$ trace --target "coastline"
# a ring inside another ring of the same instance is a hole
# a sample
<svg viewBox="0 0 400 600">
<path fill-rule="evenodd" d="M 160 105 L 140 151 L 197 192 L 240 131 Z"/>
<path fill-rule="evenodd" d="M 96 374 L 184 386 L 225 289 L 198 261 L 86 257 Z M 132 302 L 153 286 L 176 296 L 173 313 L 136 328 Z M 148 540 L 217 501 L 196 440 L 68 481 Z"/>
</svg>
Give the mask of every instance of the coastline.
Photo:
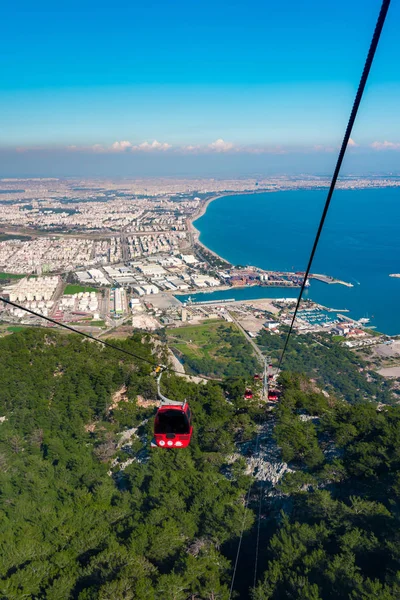
<svg viewBox="0 0 400 600">
<path fill-rule="evenodd" d="M 195 227 L 194 222 L 206 214 L 208 206 L 214 201 L 221 198 L 238 195 L 238 192 L 228 192 L 211 197 L 202 203 L 201 204 L 198 211 L 191 217 L 187 219 L 187 225 L 190 238 L 190 244 L 193 249 L 195 244 L 199 245 L 208 253 L 212 255 L 216 258 L 227 263 L 228 264 L 234 266 L 231 262 L 209 248 L 203 243 L 200 240 L 201 232 Z M 310 279 L 315 279 L 330 284 L 340 284 L 349 287 L 353 287 L 353 284 L 334 278 L 330 278 L 325 275 L 319 274 L 310 274 Z M 277 190 L 270 190 L 258 189 L 241 192 L 240 195 L 251 195 L 277 192 Z M 277 285 L 276 287 L 286 287 Z M 392 277 L 397 275 L 389 275 Z M 301 286 L 293 286 L 297 288 Z M 245 286 L 237 286 L 240 287 L 247 287 Z"/>
<path fill-rule="evenodd" d="M 373 294 L 371 299 L 369 296 L 371 285 L 371 279 L 368 274 L 362 281 L 365 288 L 361 292 L 358 286 L 355 294 L 350 297 L 345 290 L 348 288 L 354 288 L 354 284 L 348 284 L 354 279 L 354 275 L 348 270 L 342 272 L 342 276 L 347 274 L 347 281 L 341 281 L 346 278 L 344 277 L 334 282 L 341 284 L 336 288 L 342 288 L 344 295 L 340 292 L 336 291 L 328 292 L 324 286 L 316 285 L 315 290 L 313 285 L 309 295 L 312 300 L 326 307 L 344 305 L 349 313 L 351 313 L 355 321 L 360 316 L 367 314 L 372 311 L 377 318 L 377 329 L 389 336 L 394 336 L 398 335 L 398 329 L 397 325 L 398 317 L 390 317 L 384 312 L 379 313 L 382 302 Z M 202 199 L 194 214 L 187 220 L 189 232 L 194 244 L 198 244 L 199 255 L 201 255 L 201 249 L 208 253 L 211 264 L 214 264 L 211 256 L 230 263 L 230 260 L 225 258 L 214 251 L 209 249 L 206 244 L 200 241 L 201 231 L 195 225 L 196 220 L 205 215 L 209 204 L 215 200 L 229 196 L 264 194 L 270 191 L 282 191 L 280 190 L 272 190 L 259 189 L 246 192 L 232 192 L 216 193 L 207 199 Z M 371 202 L 380 198 L 379 193 L 388 187 L 388 201 L 393 202 L 394 194 L 391 190 L 392 186 L 385 185 L 366 190 L 371 193 Z M 387 280 L 396 283 L 396 279 L 392 276 L 400 273 L 396 270 L 396 266 L 392 261 L 386 273 Z M 396 297 L 398 288 L 394 288 L 384 287 L 385 293 L 389 294 L 387 301 L 392 308 L 394 298 Z M 206 297 L 206 293 L 221 292 L 222 288 L 214 289 L 208 289 L 192 291 L 190 293 L 195 293 L 202 297 Z M 215 219 L 213 219 L 214 225 L 214 236 L 210 240 L 218 241 L 219 237 L 219 227 L 218 223 L 219 217 L 217 217 L 217 223 L 215 226 Z M 224 244 L 219 244 L 222 251 L 227 253 L 231 246 L 228 241 Z M 323 283 L 331 283 L 328 276 L 320 277 L 317 272 L 315 279 L 321 279 Z M 256 258 L 253 257 L 254 253 L 249 258 L 254 261 L 252 264 L 257 264 Z M 265 265 L 265 256 L 264 258 L 264 267 L 270 268 L 269 259 Z M 230 203 L 228 199 L 224 205 L 226 211 Z M 215 211 L 216 215 L 220 215 L 219 209 Z M 327 284 L 326 288 L 336 287 Z M 235 295 L 234 290 L 230 288 L 233 296 Z M 364 198 L 360 196 L 358 198 L 360 202 Z M 270 201 L 275 204 L 275 200 L 272 200 L 270 196 Z M 264 201 L 268 204 L 268 196 Z M 229 296 L 229 292 L 225 291 L 225 295 Z M 247 204 L 245 198 L 242 203 Z M 255 202 L 259 204 L 257 199 L 254 199 Z M 359 190 L 365 190 L 362 186 Z M 375 305 L 371 304 L 374 299 Z M 332 269 L 335 268 L 329 263 Z M 283 288 L 282 295 L 285 295 Z M 392 277 L 388 277 L 389 273 Z M 184 296 L 183 292 L 180 296 Z M 211 213 L 214 214 L 214 209 Z M 283 263 L 286 264 L 293 264 L 291 263 Z M 357 278 L 361 280 L 362 277 Z M 291 293 L 295 291 L 293 289 Z M 318 284 L 317 280 L 315 283 Z M 225 238 L 227 237 L 225 233 Z"/>
<path fill-rule="evenodd" d="M 294 190 L 276 189 L 277 188 L 270 189 L 261 188 L 245 191 L 229 191 L 215 195 L 200 204 L 199 210 L 197 212 L 187 219 L 187 224 L 191 245 L 193 247 L 195 243 L 202 247 L 203 249 L 217 258 L 231 264 L 230 261 L 208 248 L 205 244 L 200 241 L 200 236 L 201 232 L 195 227 L 194 222 L 203 216 L 206 212 L 209 204 L 218 199 L 230 196 L 243 195 L 250 195 L 270 193 L 275 193 L 285 191 L 292 191 Z M 363 186 L 352 188 L 357 190 L 387 188 L 400 187 L 395 185 L 391 185 L 386 181 L 384 185 L 368 188 Z M 329 188 L 329 182 L 324 183 L 322 181 L 320 186 L 312 189 L 317 191 Z M 390 277 L 400 277 L 400 274 L 389 274 Z M 304 190 L 309 188 L 304 187 L 300 187 L 295 190 Z M 339 185 L 337 189 L 350 189 Z"/>
<path fill-rule="evenodd" d="M 203 216 L 206 212 L 208 207 L 213 201 L 231 194 L 219 194 L 208 199 L 204 202 L 200 204 L 199 210 L 193 215 L 187 221 L 188 230 L 190 238 L 190 243 L 193 248 L 196 243 L 200 246 L 206 251 L 214 256 L 218 259 L 222 260 L 231 264 L 227 260 L 216 253 L 203 244 L 200 240 L 200 236 L 201 232 L 195 227 L 194 222 Z"/>
<path fill-rule="evenodd" d="M 211 254 L 215 257 L 231 265 L 230 261 L 210 249 L 200 241 L 200 236 L 201 232 L 195 227 L 194 222 L 203 216 L 206 212 L 209 205 L 215 200 L 229 196 L 242 195 L 251 195 L 261 193 L 273 192 L 273 190 L 258 189 L 260 190 L 252 190 L 241 192 L 233 191 L 235 192 L 225 192 L 212 197 L 201 203 L 198 211 L 187 220 L 188 231 L 191 239 L 191 244 L 192 248 L 196 243 L 207 252 Z"/>
</svg>

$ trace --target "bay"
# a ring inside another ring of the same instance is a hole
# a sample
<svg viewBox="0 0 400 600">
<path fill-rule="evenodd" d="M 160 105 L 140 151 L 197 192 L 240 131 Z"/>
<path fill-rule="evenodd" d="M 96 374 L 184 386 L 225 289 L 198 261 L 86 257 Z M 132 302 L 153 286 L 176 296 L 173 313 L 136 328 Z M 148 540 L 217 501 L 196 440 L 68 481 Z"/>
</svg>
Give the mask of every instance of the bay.
<svg viewBox="0 0 400 600">
<path fill-rule="evenodd" d="M 400 188 L 380 188 L 356 190 L 337 190 L 334 195 L 314 261 L 312 272 L 327 274 L 354 284 L 352 288 L 312 281 L 306 296 L 328 307 L 351 310 L 349 315 L 355 318 L 368 317 L 377 330 L 391 335 L 400 334 L 400 279 L 390 278 L 388 274 L 400 272 Z M 304 270 L 307 262 L 326 195 L 326 190 L 298 190 L 267 193 L 234 195 L 222 197 L 210 203 L 205 214 L 194 222 L 202 243 L 235 265 L 252 265 L 271 270 Z M 289 297 L 299 292 L 294 290 L 261 288 L 247 288 L 199 295 L 202 300 L 217 299 L 215 293 L 227 298 L 245 299 L 248 294 L 252 297 Z"/>
</svg>

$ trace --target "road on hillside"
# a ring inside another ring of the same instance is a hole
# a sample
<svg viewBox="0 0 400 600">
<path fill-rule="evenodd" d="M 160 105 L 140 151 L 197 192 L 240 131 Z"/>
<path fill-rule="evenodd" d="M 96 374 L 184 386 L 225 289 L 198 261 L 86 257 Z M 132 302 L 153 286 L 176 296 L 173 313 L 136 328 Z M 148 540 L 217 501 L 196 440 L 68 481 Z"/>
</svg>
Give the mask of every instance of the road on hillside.
<svg viewBox="0 0 400 600">
<path fill-rule="evenodd" d="M 243 334 L 247 341 L 250 343 L 254 350 L 256 354 L 260 359 L 260 361 L 261 359 L 263 366 L 265 361 L 265 357 L 263 354 L 261 350 L 251 337 L 248 334 L 243 327 L 239 322 L 228 309 L 227 311 L 228 313 L 232 319 L 232 320 L 239 329 Z"/>
</svg>

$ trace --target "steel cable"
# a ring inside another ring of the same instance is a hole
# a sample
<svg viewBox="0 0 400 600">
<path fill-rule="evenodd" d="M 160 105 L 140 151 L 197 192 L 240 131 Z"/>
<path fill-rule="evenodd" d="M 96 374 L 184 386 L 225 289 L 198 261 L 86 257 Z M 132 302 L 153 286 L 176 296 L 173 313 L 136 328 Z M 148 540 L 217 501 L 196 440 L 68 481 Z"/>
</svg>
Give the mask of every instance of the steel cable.
<svg viewBox="0 0 400 600">
<path fill-rule="evenodd" d="M 48 322 L 94 341 L 98 342 L 108 347 L 149 364 L 154 367 L 162 366 L 160 363 L 153 361 L 124 349 L 111 343 L 74 328 L 56 320 L 36 312 L 28 308 L 18 304 L 3 297 L 0 297 L 0 301 L 15 308 L 20 309 L 32 315 Z M 199 378 L 221 385 L 224 381 L 203 375 L 197 375 Z M 178 371 L 169 367 L 164 367 L 165 371 L 179 375 L 187 375 L 188 377 L 192 377 L 192 375 Z M 223 379 L 228 380 L 244 379 L 242 376 L 229 376 Z"/>
<path fill-rule="evenodd" d="M 250 496 L 250 494 L 254 484 L 254 481 L 252 480 L 249 486 L 245 501 L 244 508 L 241 530 L 239 538 L 238 546 L 236 554 L 234 567 L 232 575 L 229 596 L 229 600 L 231 600 L 234 586 L 239 559 L 242 543 L 244 533 L 246 514 Z M 260 427 L 257 432 L 255 453 L 256 455 L 259 448 L 260 431 Z"/>
<path fill-rule="evenodd" d="M 291 323 L 280 358 L 278 368 L 280 368 L 284 357 L 302 297 L 310 271 L 329 207 L 349 141 L 367 81 L 384 24 L 390 3 L 390 0 L 383 0 L 370 46 L 350 116 L 339 154 L 322 214 L 307 266 Z"/>
<path fill-rule="evenodd" d="M 131 357 L 144 362 L 154 367 L 160 366 L 160 363 L 153 361 L 122 348 L 102 339 L 96 337 L 67 325 L 56 320 L 36 312 L 30 309 L 2 297 L 0 297 L 0 301 L 15 308 L 20 309 L 34 316 L 42 319 L 60 327 L 89 339 L 93 341 L 101 343 L 105 346 L 125 354 Z M 182 373 L 168 367 L 164 369 L 171 373 L 182 375 Z M 216 383 L 220 383 L 216 380 L 202 375 L 201 378 Z"/>
</svg>

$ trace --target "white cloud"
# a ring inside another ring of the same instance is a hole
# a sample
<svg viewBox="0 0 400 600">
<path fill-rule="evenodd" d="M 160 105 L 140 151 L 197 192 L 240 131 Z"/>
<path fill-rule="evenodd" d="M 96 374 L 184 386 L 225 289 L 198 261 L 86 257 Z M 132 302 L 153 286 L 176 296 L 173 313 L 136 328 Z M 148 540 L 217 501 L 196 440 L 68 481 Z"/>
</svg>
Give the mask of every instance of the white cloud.
<svg viewBox="0 0 400 600">
<path fill-rule="evenodd" d="M 208 145 L 208 149 L 209 149 L 216 152 L 226 152 L 230 151 L 234 149 L 234 144 L 230 142 L 226 142 L 221 138 L 220 138 Z"/>
<path fill-rule="evenodd" d="M 126 141 L 117 141 L 112 144 L 111 149 L 112 151 L 117 152 L 124 152 L 132 148 L 132 146 L 131 142 L 124 140 Z"/>
<path fill-rule="evenodd" d="M 154 141 L 150 143 L 148 142 L 144 142 L 138 145 L 132 146 L 132 150 L 139 151 L 151 152 L 152 151 L 164 151 L 168 150 L 173 147 L 172 146 L 171 144 L 158 142 L 159 141 L 155 140 Z"/>
<path fill-rule="evenodd" d="M 127 140 L 116 141 L 110 145 L 101 144 L 87 145 L 70 145 L 63 148 L 71 152 L 112 153 L 159 153 L 169 151 L 176 154 L 208 154 L 218 153 L 267 154 L 278 155 L 290 153 L 332 153 L 337 152 L 339 148 L 327 145 L 301 146 L 293 146 L 246 144 L 236 144 L 226 141 L 221 137 L 210 143 L 179 145 L 174 146 L 166 142 L 159 142 L 158 140 L 148 141 L 144 141 L 136 144 Z M 389 142 L 387 141 L 382 142 L 374 141 L 369 147 L 375 150 L 400 150 L 400 143 Z M 364 148 L 350 138 L 348 143 L 348 147 L 354 149 Z M 17 150 L 21 152 L 40 148 L 29 148 L 19 147 Z"/>
<path fill-rule="evenodd" d="M 144 142 L 134 146 L 131 141 L 125 140 L 121 141 L 116 141 L 110 146 L 104 146 L 100 144 L 96 144 L 91 146 L 68 146 L 67 149 L 71 151 L 88 151 L 98 153 L 116 152 L 120 153 L 140 151 L 144 152 L 157 151 L 166 151 L 173 147 L 167 143 L 162 143 L 155 140 L 152 143 Z"/>
<path fill-rule="evenodd" d="M 400 143 L 397 143 L 386 141 L 383 142 L 375 141 L 370 145 L 373 149 L 380 151 L 381 150 L 400 150 Z"/>
</svg>

